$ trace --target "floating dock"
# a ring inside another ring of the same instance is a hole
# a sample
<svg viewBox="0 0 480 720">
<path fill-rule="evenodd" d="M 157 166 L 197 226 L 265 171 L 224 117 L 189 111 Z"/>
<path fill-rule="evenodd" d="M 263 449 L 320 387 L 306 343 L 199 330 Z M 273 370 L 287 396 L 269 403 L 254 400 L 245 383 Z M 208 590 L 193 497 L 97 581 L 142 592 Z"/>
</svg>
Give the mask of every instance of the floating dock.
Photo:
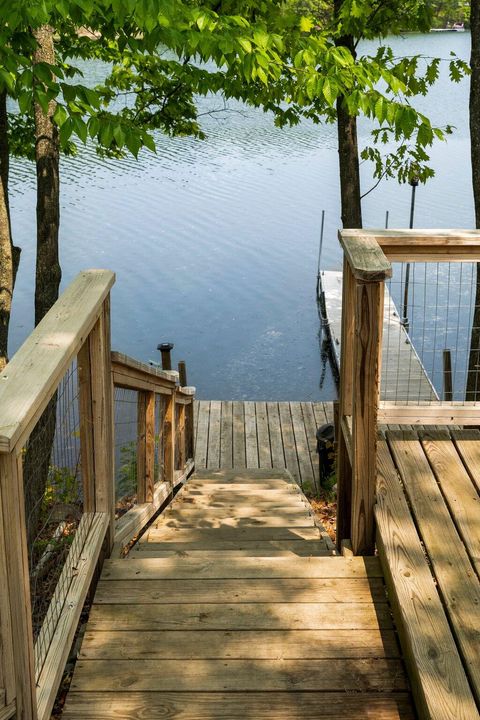
<svg viewBox="0 0 480 720">
<path fill-rule="evenodd" d="M 402 402 L 413 401 L 433 401 L 440 399 L 405 328 L 401 321 L 400 315 L 386 286 L 385 288 L 384 323 L 382 361 L 381 400 Z M 325 324 L 333 352 L 331 354 L 339 374 L 340 362 L 341 338 L 342 282 L 342 273 L 338 271 L 322 271 L 320 277 L 320 300 L 322 311 L 322 318 Z"/>
</svg>

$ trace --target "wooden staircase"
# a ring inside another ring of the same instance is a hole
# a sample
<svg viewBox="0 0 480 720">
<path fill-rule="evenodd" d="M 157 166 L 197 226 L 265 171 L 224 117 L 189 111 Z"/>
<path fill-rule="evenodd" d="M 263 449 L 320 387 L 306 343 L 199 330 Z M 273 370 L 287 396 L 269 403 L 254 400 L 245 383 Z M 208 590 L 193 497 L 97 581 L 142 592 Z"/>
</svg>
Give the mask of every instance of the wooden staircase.
<svg viewBox="0 0 480 720">
<path fill-rule="evenodd" d="M 65 720 L 134 720 L 236 718 L 291 720 L 297 718 L 376 718 L 384 720 L 414 717 L 410 698 L 383 585 L 382 573 L 377 558 L 335 557 L 328 537 L 315 523 L 308 502 L 286 470 L 242 470 L 198 471 L 125 559 L 105 561 L 64 712 Z"/>
</svg>

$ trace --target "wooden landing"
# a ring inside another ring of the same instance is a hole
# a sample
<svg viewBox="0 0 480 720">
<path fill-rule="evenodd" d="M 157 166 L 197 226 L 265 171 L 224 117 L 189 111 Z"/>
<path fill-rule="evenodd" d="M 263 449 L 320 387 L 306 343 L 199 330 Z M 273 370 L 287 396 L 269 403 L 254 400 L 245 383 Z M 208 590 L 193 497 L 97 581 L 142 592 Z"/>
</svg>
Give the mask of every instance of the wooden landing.
<svg viewBox="0 0 480 720">
<path fill-rule="evenodd" d="M 316 431 L 322 424 L 333 422 L 333 403 L 291 402 L 269 402 L 215 401 L 198 401 L 195 406 L 196 436 L 195 465 L 197 469 L 240 468 L 286 468 L 305 491 L 319 486 L 319 462 L 316 450 Z"/>
<path fill-rule="evenodd" d="M 292 720 L 325 716 L 332 720 L 369 719 L 394 720 L 414 717 L 385 592 L 378 558 L 345 558 L 325 555 L 328 551 L 299 488 L 285 470 L 229 471 L 199 471 L 177 496 L 170 510 L 156 522 L 138 550 L 127 559 L 106 561 L 98 587 L 64 712 L 64 720 L 157 719 Z M 271 554 L 281 543 L 280 557 Z"/>
<path fill-rule="evenodd" d="M 379 442 L 377 498 L 377 543 L 414 691 L 419 717 L 434 720 L 474 720 L 480 717 L 480 534 L 480 433 L 476 430 L 450 430 L 420 432 L 406 431 L 387 432 L 386 441 Z"/>
<path fill-rule="evenodd" d="M 381 393 L 381 400 L 406 402 L 431 401 L 439 399 L 425 369 L 400 320 L 400 316 L 387 288 L 385 287 L 384 321 L 383 336 Z M 321 274 L 321 284 L 324 295 L 325 314 L 338 371 L 340 367 L 342 295 L 342 272 L 324 271 Z"/>
</svg>

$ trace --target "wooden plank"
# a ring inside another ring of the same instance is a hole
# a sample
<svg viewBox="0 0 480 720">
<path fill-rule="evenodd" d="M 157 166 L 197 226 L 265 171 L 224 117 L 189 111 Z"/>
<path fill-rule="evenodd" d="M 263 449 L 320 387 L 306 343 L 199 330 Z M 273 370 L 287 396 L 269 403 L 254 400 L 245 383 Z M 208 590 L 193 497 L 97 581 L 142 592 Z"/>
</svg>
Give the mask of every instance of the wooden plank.
<svg viewBox="0 0 480 720">
<path fill-rule="evenodd" d="M 391 264 L 382 250 L 375 236 L 366 232 L 352 234 L 347 230 L 340 230 L 338 233 L 339 240 L 354 276 L 358 280 L 364 282 L 376 282 L 383 281 L 392 276 L 392 269 Z"/>
<path fill-rule="evenodd" d="M 222 507 L 208 508 L 189 508 L 183 505 L 175 503 L 165 509 L 164 513 L 159 517 L 158 526 L 172 519 L 193 521 L 205 519 L 207 521 L 212 519 L 235 518 L 239 519 L 244 518 L 262 518 L 263 516 L 270 517 L 276 515 L 280 518 L 289 518 L 291 517 L 308 519 L 305 524 L 309 525 L 310 514 L 308 508 L 302 504 L 292 506 L 283 504 L 279 505 L 273 504 L 269 506 L 259 508 L 253 505 L 245 505 L 237 506 L 233 504 Z"/>
<path fill-rule="evenodd" d="M 324 424 L 328 422 L 326 411 L 327 403 L 312 403 L 312 406 L 316 422 L 317 428 Z"/>
<path fill-rule="evenodd" d="M 95 478 L 94 455 L 93 420 L 92 393 L 90 355 L 90 346 L 88 338 L 80 349 L 77 358 L 77 366 L 79 397 L 78 401 L 79 405 L 81 470 L 83 494 L 83 506 L 84 512 L 95 512 Z"/>
<path fill-rule="evenodd" d="M 3 525 L 2 529 L 2 543 L 4 547 L 7 573 L 3 579 L 3 586 L 8 594 L 8 602 L 10 609 L 11 639 L 6 638 L 8 655 L 13 659 L 13 667 L 8 670 L 14 675 L 16 709 L 18 720 L 36 720 L 37 716 L 33 639 L 30 605 L 30 589 L 28 555 L 26 536 L 25 507 L 23 480 L 22 456 L 12 453 L 7 455 L 0 453 L 0 481 Z"/>
<path fill-rule="evenodd" d="M 175 515 L 173 511 L 165 515 L 163 522 L 150 530 L 149 537 L 153 539 L 162 529 L 171 530 L 186 528 L 196 529 L 198 527 L 219 530 L 224 530 L 228 532 L 230 528 L 239 528 L 247 530 L 259 528 L 300 527 L 314 527 L 314 519 L 305 512 L 299 512 L 288 515 L 257 515 L 240 517 L 233 515 L 218 518 L 215 513 L 206 517 L 202 520 L 197 517 L 183 517 L 183 512 Z"/>
<path fill-rule="evenodd" d="M 208 436 L 207 467 L 216 469 L 220 467 L 220 437 L 221 415 L 221 401 L 211 401 L 210 406 L 209 431 Z"/>
<path fill-rule="evenodd" d="M 480 498 L 475 487 L 460 458 L 448 434 L 438 431 L 434 433 L 422 432 L 421 437 L 424 450 L 439 484 L 457 529 L 462 538 L 471 561 L 480 576 Z M 480 596 L 480 583 L 478 589 Z"/>
<path fill-rule="evenodd" d="M 443 718 L 474 718 L 476 714 L 474 703 L 450 629 L 447 618 L 424 555 L 422 547 L 392 460 L 385 443 L 381 442 L 378 449 L 377 504 L 375 513 L 377 524 L 377 544 L 401 641 L 418 710 L 420 717 L 435 720 Z"/>
<path fill-rule="evenodd" d="M 105 560 L 102 578 L 116 580 L 147 579 L 218 578 L 303 578 L 382 577 L 382 572 L 378 559 L 374 557 L 360 557 L 344 558 L 340 563 L 338 556 L 323 558 L 267 558 L 260 563 L 257 559 L 243 558 L 223 562 L 221 558 L 208 560 L 176 559 L 145 559 L 133 561 L 113 560 Z"/>
<path fill-rule="evenodd" d="M 291 477 L 286 469 L 282 469 L 276 468 L 272 469 L 250 468 L 248 469 L 235 466 L 234 469 L 221 469 L 217 471 L 208 469 L 200 469 L 195 472 L 195 480 L 205 480 L 223 482 L 233 482 L 237 481 L 251 483 L 260 480 L 276 480 L 281 479 L 290 483 L 292 482 Z"/>
<path fill-rule="evenodd" d="M 43 668 L 37 680 L 37 703 L 39 719 L 49 720 L 57 692 L 59 687 L 83 606 L 93 577 L 109 523 L 108 514 L 97 514 L 92 518 L 84 515 L 81 521 L 90 525 L 90 529 L 80 554 L 72 564 L 75 569 L 74 574 L 67 561 L 62 571 L 72 578 L 66 594 L 62 612 L 57 623 Z"/>
<path fill-rule="evenodd" d="M 382 401 L 379 406 L 378 419 L 383 424 L 436 425 L 476 424 L 480 423 L 480 406 L 475 404 L 455 405 L 454 403 L 448 404 L 434 402 L 429 405 L 422 404 L 412 405 L 398 405 L 392 402 Z"/>
<path fill-rule="evenodd" d="M 294 691 L 371 691 L 384 692 L 407 689 L 400 661 L 395 659 L 358 660 L 352 659 L 330 660 L 280 660 L 274 663 L 268 660 L 210 660 L 207 665 L 204 660 L 184 660 L 163 660 L 160 673 L 156 660 L 138 660 L 134 662 L 126 660 L 78 660 L 71 685 L 73 691 L 104 691 L 129 693 L 133 691 L 177 691 L 180 687 L 191 692 L 252 692 L 260 687 L 265 691 L 289 690 Z"/>
<path fill-rule="evenodd" d="M 257 431 L 258 443 L 258 448 L 259 468 L 269 468 L 273 467 L 272 462 L 272 458 L 270 444 L 270 438 L 266 402 L 256 402 L 255 405 Z"/>
<path fill-rule="evenodd" d="M 280 583 L 275 579 L 254 580 L 250 579 L 152 580 L 137 580 L 131 583 L 123 581 L 99 581 L 95 595 L 95 604 L 180 604 L 191 604 L 212 602 L 225 604 L 282 602 L 289 603 L 321 602 L 352 603 L 387 602 L 382 579 L 328 579 L 311 580 L 299 579 L 285 579 Z"/>
<path fill-rule="evenodd" d="M 164 476 L 163 480 L 170 484 L 172 488 L 175 481 L 175 439 L 176 435 L 175 410 L 175 391 L 167 398 L 165 412 L 163 420 L 163 429 L 162 433 L 163 441 L 163 450 L 164 460 L 163 464 L 164 470 Z"/>
<path fill-rule="evenodd" d="M 473 231 L 461 229 L 431 230 L 427 229 L 415 230 L 400 229 L 390 230 L 349 230 L 342 231 L 343 235 L 354 241 L 360 237 L 366 237 L 371 241 L 379 243 L 386 256 L 393 262 L 417 262 L 476 261 L 480 260 L 480 245 L 478 239 L 478 231 Z"/>
<path fill-rule="evenodd" d="M 458 451 L 477 490 L 480 494 L 480 432 L 475 429 L 468 429 L 464 430 L 452 430 L 451 433 Z"/>
<path fill-rule="evenodd" d="M 192 698 L 192 694 L 181 692 L 151 692 L 141 693 L 133 692 L 116 695 L 111 693 L 75 692 L 69 694 L 64 712 L 64 720 L 110 720 L 120 718 L 124 720 L 137 720 L 141 718 L 160 720 L 170 717 L 180 720 L 283 720 L 318 720 L 319 709 L 325 701 L 325 695 L 317 692 L 303 693 L 288 693 L 256 692 L 245 695 L 228 693 L 198 693 Z M 339 693 L 328 692 L 328 720 L 350 720 L 371 717 L 380 720 L 413 720 L 413 713 L 407 693 L 356 693 L 348 694 L 343 691 Z"/>
<path fill-rule="evenodd" d="M 137 500 L 139 504 L 153 501 L 155 477 L 155 393 L 150 393 L 138 392 L 137 448 Z"/>
<path fill-rule="evenodd" d="M 310 456 L 310 451 L 306 435 L 304 421 L 300 402 L 290 402 L 290 410 L 295 441 L 295 445 L 301 481 L 300 482 L 301 487 L 311 491 L 315 489 L 315 481 L 312 463 Z"/>
<path fill-rule="evenodd" d="M 283 444 L 286 466 L 297 484 L 301 485 L 301 479 L 295 445 L 295 441 L 290 410 L 290 403 L 283 402 L 278 404 Z"/>
<path fill-rule="evenodd" d="M 198 632 L 181 630 L 131 633 L 127 631 L 92 631 L 87 629 L 79 655 L 80 659 L 145 659 L 220 658 L 297 659 L 301 660 L 335 658 L 399 658 L 399 651 L 394 630 L 336 630 L 334 637 L 331 630 L 270 631 L 208 631 L 208 643 L 200 643 Z"/>
<path fill-rule="evenodd" d="M 149 382 L 161 385 L 170 390 L 172 390 L 176 383 L 177 373 L 170 371 L 166 371 L 155 366 L 137 360 L 125 354 L 114 351 L 111 352 L 111 361 L 115 368 L 125 374 L 129 374 L 131 370 L 132 377 L 142 377 Z"/>
<path fill-rule="evenodd" d="M 113 391 L 110 362 L 111 358 L 110 341 L 110 312 L 109 295 L 104 302 L 100 317 L 92 329 L 88 338 L 90 357 L 92 408 L 93 452 L 95 475 L 95 511 L 108 514 L 109 520 L 109 527 L 106 539 L 107 554 L 111 551 L 114 542 L 115 526 L 114 450 L 113 440 L 114 432 L 113 401 Z"/>
<path fill-rule="evenodd" d="M 230 401 L 224 401 L 221 405 L 221 427 L 220 450 L 220 468 L 233 468 L 233 403 Z"/>
<path fill-rule="evenodd" d="M 247 527 L 243 526 L 238 528 L 225 527 L 216 529 L 208 528 L 170 528 L 164 524 L 151 527 L 147 532 L 148 542 L 176 542 L 201 543 L 206 541 L 216 543 L 226 541 L 239 543 L 249 541 L 296 541 L 300 540 L 309 541 L 317 541 L 321 539 L 320 530 L 317 526 L 299 527 L 284 527 L 275 528 Z"/>
<path fill-rule="evenodd" d="M 437 581 L 447 608 L 448 614 L 471 680 L 477 698 L 480 699 L 480 626 L 478 622 L 478 606 L 480 590 L 479 582 L 463 544 L 451 519 L 442 494 L 425 455 L 422 446 L 413 432 L 399 432 L 387 434 L 389 443 L 408 495 L 416 522 L 432 564 Z"/>
<path fill-rule="evenodd" d="M 196 543 L 147 542 L 136 545 L 130 552 L 131 559 L 155 557 L 163 558 L 174 557 L 209 558 L 221 552 L 222 558 L 251 557 L 323 557 L 332 555 L 330 550 L 323 538 L 316 541 L 249 541 L 241 542 L 229 541 L 200 544 Z"/>
<path fill-rule="evenodd" d="M 354 554 L 373 554 L 375 543 L 374 512 L 376 475 L 377 409 L 380 385 L 380 374 L 382 343 L 384 287 L 383 283 L 357 284 L 356 291 L 355 318 L 354 375 L 352 421 L 352 494 L 351 517 L 351 541 Z"/>
<path fill-rule="evenodd" d="M 0 406 L 2 410 L 0 425 L 0 451 L 10 452 L 24 435 L 28 435 L 48 403 L 66 370 L 100 315 L 103 303 L 115 279 L 114 273 L 104 270 L 83 271 L 78 275 L 8 363 L 8 370 L 0 372 Z"/>
<path fill-rule="evenodd" d="M 351 537 L 352 466 L 345 436 L 342 425 L 344 418 L 353 414 L 353 392 L 355 351 L 355 281 L 348 260 L 344 256 L 343 269 L 341 332 L 341 345 L 343 349 L 341 357 L 340 374 L 339 422 L 336 429 L 337 439 L 337 517 L 336 538 L 337 548 L 341 551 L 341 542 Z"/>
<path fill-rule="evenodd" d="M 246 463 L 245 429 L 244 418 L 244 406 L 243 402 L 234 401 L 233 404 L 233 468 L 246 468 Z"/>
<path fill-rule="evenodd" d="M 209 511 L 214 512 L 218 509 L 220 512 L 236 510 L 244 511 L 248 510 L 251 512 L 257 510 L 262 513 L 267 510 L 274 511 L 283 509 L 298 512 L 303 511 L 308 513 L 309 508 L 303 500 L 301 494 L 286 493 L 271 500 L 265 500 L 263 496 L 259 496 L 261 499 L 254 501 L 247 496 L 236 493 L 228 499 L 222 500 L 212 500 L 213 496 L 211 494 L 199 496 L 188 493 L 182 493 L 180 499 L 178 496 L 172 505 L 172 509 L 184 511 Z M 272 511 L 267 514 L 273 514 Z M 270 497 L 271 493 L 266 496 Z"/>
<path fill-rule="evenodd" d="M 317 451 L 317 442 L 316 437 L 317 425 L 313 408 L 313 404 L 309 402 L 302 402 L 301 405 L 303 420 L 305 427 L 305 431 L 307 442 L 309 455 L 313 473 L 314 488 L 318 490 L 320 488 L 319 467 L 319 459 Z"/>
<path fill-rule="evenodd" d="M 258 448 L 255 406 L 255 402 L 245 402 L 244 405 L 245 437 L 246 455 L 246 468 L 259 468 L 259 463 Z"/>
<path fill-rule="evenodd" d="M 197 412 L 198 418 L 195 458 L 195 465 L 196 469 L 206 468 L 207 466 L 208 442 L 210 403 L 209 401 L 200 401 L 197 406 L 199 411 Z"/>
<path fill-rule="evenodd" d="M 185 468 L 187 458 L 186 451 L 186 406 L 181 404 L 179 405 L 176 398 L 176 403 L 177 421 L 176 434 L 178 439 L 177 444 L 177 449 L 178 455 L 175 459 L 176 467 L 176 472 L 183 472 Z"/>
<path fill-rule="evenodd" d="M 332 402 L 323 403 L 326 418 L 326 422 L 329 423 L 333 423 L 334 421 L 334 403 Z"/>
<path fill-rule="evenodd" d="M 272 468 L 281 468 L 286 467 L 280 421 L 278 403 L 270 402 L 266 403 L 270 441 L 272 464 Z"/>
<path fill-rule="evenodd" d="M 233 499 L 238 494 L 254 493 L 260 495 L 266 499 L 275 495 L 282 493 L 295 496 L 301 495 L 301 491 L 297 490 L 284 480 L 265 480 L 252 478 L 253 482 L 245 482 L 242 477 L 236 482 L 224 482 L 222 477 L 218 481 L 212 480 L 198 480 L 194 477 L 188 483 L 188 491 L 192 494 L 206 494 L 213 493 L 230 495 Z"/>
</svg>

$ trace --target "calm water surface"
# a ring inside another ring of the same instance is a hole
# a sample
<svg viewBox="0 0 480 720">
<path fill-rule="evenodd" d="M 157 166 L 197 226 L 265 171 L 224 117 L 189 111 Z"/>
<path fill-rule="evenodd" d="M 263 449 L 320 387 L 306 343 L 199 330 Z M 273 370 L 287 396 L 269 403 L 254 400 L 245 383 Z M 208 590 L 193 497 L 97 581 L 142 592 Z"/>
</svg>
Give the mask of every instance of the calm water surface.
<svg viewBox="0 0 480 720">
<path fill-rule="evenodd" d="M 206 141 L 160 138 L 157 156 L 146 152 L 138 160 L 102 161 L 91 151 L 83 148 L 76 159 L 62 159 L 61 262 L 64 288 L 79 270 L 91 267 L 113 268 L 118 278 L 112 294 L 113 347 L 143 360 L 157 359 L 156 345 L 163 341 L 175 342 L 174 360 L 186 359 L 190 384 L 196 384 L 199 398 L 290 400 L 330 399 L 336 394 L 330 373 L 322 370 L 315 291 L 321 210 L 327 211 L 322 267 L 339 270 L 342 261 L 336 235 L 340 220 L 336 133 L 334 126 L 316 127 L 307 123 L 293 129 L 276 130 L 269 115 L 231 102 L 232 111 L 222 117 L 205 117 Z M 469 158 L 468 121 L 468 82 L 451 85 L 446 70 L 436 88 L 418 104 L 436 124 L 455 124 L 455 135 L 433 149 L 432 161 L 437 176 L 417 193 L 416 226 L 430 227 L 468 227 L 474 225 Z M 12 318 L 11 353 L 19 346 L 32 329 L 35 237 L 35 183 L 33 166 L 17 160 L 12 167 L 12 209 L 15 240 L 23 249 Z M 364 224 L 368 227 L 384 226 L 385 211 L 390 210 L 390 227 L 404 227 L 408 225 L 410 188 L 389 180 L 364 199 Z M 401 37 L 392 41 L 399 55 L 422 54 L 447 58 L 451 50 L 468 59 L 471 36 L 459 33 Z M 372 186 L 371 168 L 364 164 L 362 177 L 364 192 Z M 220 100 L 203 100 L 206 109 L 220 107 Z M 361 126 L 361 143 L 369 139 L 367 126 Z M 100 68 L 91 67 L 91 80 Z"/>
</svg>

